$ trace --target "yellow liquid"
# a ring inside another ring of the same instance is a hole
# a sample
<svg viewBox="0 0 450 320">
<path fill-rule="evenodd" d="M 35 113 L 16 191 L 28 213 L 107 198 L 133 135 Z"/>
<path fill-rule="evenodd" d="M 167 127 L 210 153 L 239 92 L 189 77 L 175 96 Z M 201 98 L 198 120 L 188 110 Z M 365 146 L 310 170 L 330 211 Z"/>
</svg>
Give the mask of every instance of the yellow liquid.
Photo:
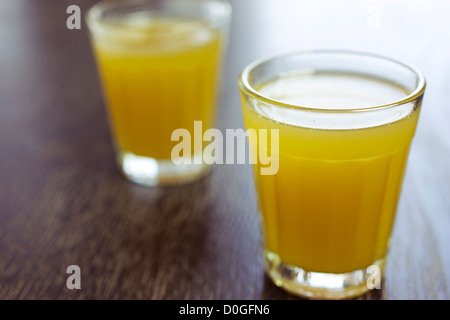
<svg viewBox="0 0 450 320">
<path fill-rule="evenodd" d="M 246 128 L 262 129 L 279 129 L 279 172 L 274 175 L 260 175 L 259 164 L 253 165 L 264 229 L 265 249 L 277 255 L 283 263 L 314 272 L 343 273 L 365 268 L 386 256 L 411 140 L 414 134 L 419 112 L 419 108 L 400 120 L 383 125 L 348 130 L 301 127 L 303 118 L 284 117 L 275 110 L 263 112 L 243 99 L 243 111 Z M 292 103 L 323 108 L 330 106 L 338 108 L 367 107 L 405 97 L 405 90 L 393 84 L 374 79 L 342 74 L 318 74 L 318 75 L 283 78 L 262 85 L 258 90 L 271 98 Z M 252 150 L 252 155 L 256 156 L 256 150 Z M 268 148 L 261 144 L 258 148 Z M 310 121 L 313 127 L 316 122 Z M 289 124 L 283 123 L 284 118 Z"/>
<path fill-rule="evenodd" d="M 188 129 L 193 137 L 194 121 L 198 120 L 203 122 L 203 131 L 213 126 L 222 38 L 218 30 L 212 30 L 200 21 L 184 21 L 166 18 L 153 18 L 143 15 L 129 18 L 108 30 L 102 35 L 94 36 L 93 40 L 113 130 L 116 146 L 120 151 L 157 159 L 170 159 L 172 147 L 178 142 L 171 142 L 172 131 L 181 128 Z M 171 38 L 160 34 L 169 32 L 173 34 Z M 197 153 L 202 150 L 191 150 Z"/>
</svg>

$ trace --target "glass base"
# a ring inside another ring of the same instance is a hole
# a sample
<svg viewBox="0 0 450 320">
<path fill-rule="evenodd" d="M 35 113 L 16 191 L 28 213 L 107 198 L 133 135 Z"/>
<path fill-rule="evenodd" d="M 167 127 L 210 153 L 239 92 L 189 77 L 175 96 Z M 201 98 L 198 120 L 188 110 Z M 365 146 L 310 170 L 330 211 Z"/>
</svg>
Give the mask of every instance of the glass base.
<svg viewBox="0 0 450 320">
<path fill-rule="evenodd" d="M 186 183 L 194 180 L 206 174 L 212 166 L 204 163 L 198 164 L 175 164 L 169 159 L 165 159 L 163 160 L 140 156 L 135 155 L 129 152 L 120 152 L 117 157 L 119 167 L 127 179 L 135 183 L 146 186 L 171 185 Z"/>
<path fill-rule="evenodd" d="M 301 268 L 285 264 L 281 261 L 279 256 L 272 252 L 265 250 L 264 256 L 266 272 L 274 283 L 288 292 L 297 296 L 316 299 L 343 299 L 350 298 L 362 295 L 378 286 L 381 282 L 382 275 L 383 277 L 386 258 L 380 259 L 374 262 L 372 266 L 362 269 L 350 272 L 338 274 L 307 271 Z M 374 285 L 374 279 L 378 279 L 377 285 Z M 374 273 L 379 270 L 379 274 Z"/>
</svg>

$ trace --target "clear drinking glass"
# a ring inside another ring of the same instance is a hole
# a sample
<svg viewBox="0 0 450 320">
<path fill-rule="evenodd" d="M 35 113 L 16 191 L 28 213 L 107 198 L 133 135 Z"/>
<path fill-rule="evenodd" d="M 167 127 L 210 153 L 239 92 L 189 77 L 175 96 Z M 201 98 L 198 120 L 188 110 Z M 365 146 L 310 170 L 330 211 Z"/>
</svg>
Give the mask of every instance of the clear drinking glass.
<svg viewBox="0 0 450 320">
<path fill-rule="evenodd" d="M 256 61 L 245 68 L 240 75 L 239 82 L 244 120 L 247 130 L 278 129 L 278 148 L 271 150 L 273 156 L 278 157 L 279 167 L 275 174 L 262 175 L 260 169 L 266 165 L 258 161 L 253 167 L 262 225 L 264 256 L 266 272 L 275 284 L 294 294 L 306 297 L 340 299 L 359 295 L 377 286 L 373 281 L 382 278 L 411 140 L 414 135 L 425 87 L 424 77 L 415 67 L 389 58 L 368 53 L 324 50 L 286 54 Z M 252 156 L 257 159 L 258 153 L 269 151 L 265 144 L 257 144 L 260 134 L 249 136 Z"/>
<path fill-rule="evenodd" d="M 124 1 L 101 1 L 90 9 L 87 18 L 107 106 L 119 167 L 129 180 L 146 185 L 173 184 L 193 179 L 204 173 L 209 167 L 202 159 L 202 144 L 192 144 L 191 149 L 180 155 L 184 160 L 180 163 L 172 161 L 172 149 L 180 138 L 171 136 L 175 129 L 186 129 L 194 138 L 194 121 L 201 123 L 201 133 L 214 126 L 214 122 L 223 52 L 232 8 L 226 1 L 216 0 L 146 0 Z"/>
</svg>

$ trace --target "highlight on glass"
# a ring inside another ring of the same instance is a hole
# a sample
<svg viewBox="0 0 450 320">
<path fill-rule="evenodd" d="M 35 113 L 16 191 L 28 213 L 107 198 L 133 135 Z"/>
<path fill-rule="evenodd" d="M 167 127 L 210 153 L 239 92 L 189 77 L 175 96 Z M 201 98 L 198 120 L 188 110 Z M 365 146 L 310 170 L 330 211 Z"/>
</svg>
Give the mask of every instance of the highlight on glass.
<svg viewBox="0 0 450 320">
<path fill-rule="evenodd" d="M 389 58 L 369 53 L 333 50 L 320 50 L 279 55 L 253 62 L 242 71 L 239 81 L 245 128 L 279 129 L 279 171 L 274 175 L 262 175 L 258 173 L 259 163 L 253 165 L 262 229 L 265 269 L 275 284 L 294 294 L 305 297 L 338 299 L 359 296 L 374 287 L 367 284 L 376 269 L 383 275 L 389 249 L 389 245 L 411 142 L 415 132 L 425 88 L 425 78 L 418 69 L 408 64 Z"/>
</svg>

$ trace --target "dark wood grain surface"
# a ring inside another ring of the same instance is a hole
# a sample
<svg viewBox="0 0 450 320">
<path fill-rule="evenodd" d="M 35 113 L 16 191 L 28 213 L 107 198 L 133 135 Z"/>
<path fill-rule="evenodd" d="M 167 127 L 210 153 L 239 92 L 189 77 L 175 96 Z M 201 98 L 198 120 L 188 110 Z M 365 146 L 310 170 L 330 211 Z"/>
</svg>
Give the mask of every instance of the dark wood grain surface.
<svg viewBox="0 0 450 320">
<path fill-rule="evenodd" d="M 116 169 L 102 97 L 85 24 L 81 30 L 68 30 L 66 8 L 71 4 L 78 4 L 84 13 L 95 1 L 25 0 L 1 0 L 0 5 L 0 299 L 296 299 L 272 284 L 264 274 L 254 189 L 249 165 L 217 165 L 209 176 L 189 185 L 168 188 L 145 188 L 128 183 Z M 450 299 L 450 19 L 450 3 L 443 1 L 305 1 L 237 0 L 232 2 L 234 12 L 221 95 L 219 125 L 221 129 L 243 127 L 236 80 L 240 70 L 254 59 L 274 53 L 317 48 L 336 48 L 366 50 L 392 56 L 417 65 L 426 75 L 428 84 L 420 120 L 411 151 L 392 241 L 386 274 L 381 290 L 376 290 L 360 299 Z M 66 267 L 77 264 L 81 270 L 81 290 L 69 290 L 66 286 Z"/>
</svg>

